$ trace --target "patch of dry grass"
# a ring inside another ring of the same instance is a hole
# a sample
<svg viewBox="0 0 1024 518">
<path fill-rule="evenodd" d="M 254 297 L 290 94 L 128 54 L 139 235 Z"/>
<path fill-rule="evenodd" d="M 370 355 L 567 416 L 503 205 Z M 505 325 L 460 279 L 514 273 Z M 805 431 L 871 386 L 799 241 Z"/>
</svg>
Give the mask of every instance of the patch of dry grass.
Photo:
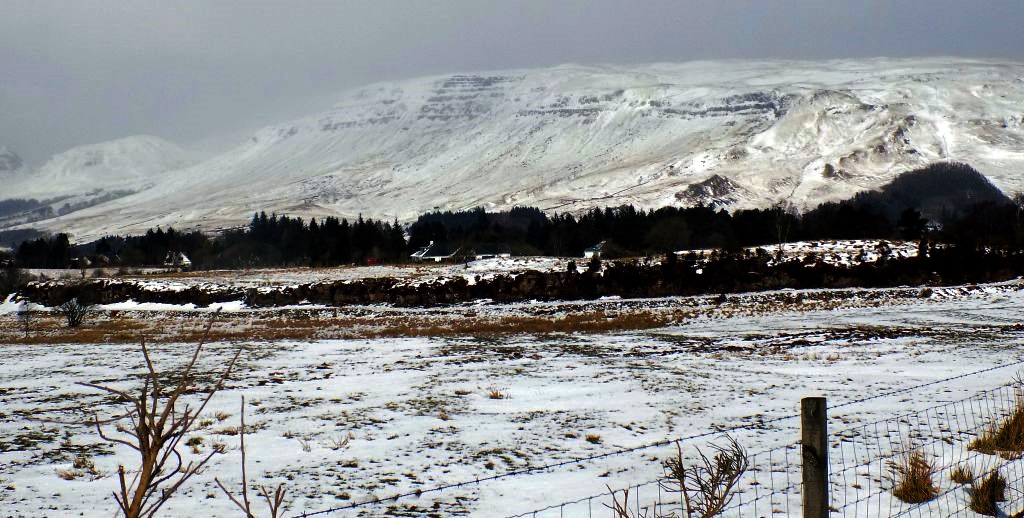
<svg viewBox="0 0 1024 518">
<path fill-rule="evenodd" d="M 901 455 L 892 468 L 896 484 L 892 492 L 895 497 L 904 502 L 915 504 L 929 501 L 935 498 L 939 493 L 939 488 L 935 482 L 935 471 L 934 463 L 927 459 L 918 449 L 907 454 Z"/>
<path fill-rule="evenodd" d="M 489 387 L 485 393 L 488 399 L 507 399 L 511 397 L 509 393 L 500 389 L 496 387 Z"/>
<path fill-rule="evenodd" d="M 444 337 L 459 336 L 502 336 L 518 334 L 597 333 L 648 329 L 666 326 L 679 316 L 653 310 L 642 310 L 623 312 L 612 315 L 600 310 L 578 312 L 561 315 L 512 315 L 500 316 L 447 314 L 410 317 L 408 313 L 380 315 L 335 316 L 335 312 L 314 310 L 269 310 L 222 315 L 207 336 L 212 341 L 267 341 L 354 338 Z M 162 313 L 111 311 L 97 313 L 92 321 L 76 328 L 67 328 L 56 315 L 42 315 L 33 322 L 34 331 L 27 334 L 19 330 L 17 325 L 0 325 L 0 343 L 37 345 L 70 343 L 137 343 L 142 335 L 151 343 L 170 343 L 193 342 L 202 338 L 203 332 L 196 329 L 195 318 L 206 315 L 189 312 L 166 312 Z"/>
<path fill-rule="evenodd" d="M 1024 403 L 1019 396 L 1016 405 L 1011 414 L 1001 421 L 997 422 L 990 428 L 969 443 L 968 449 L 989 455 L 998 455 L 1005 458 L 1018 458 L 1024 451 Z"/>
<path fill-rule="evenodd" d="M 1002 502 L 1006 500 L 1005 496 L 1006 482 L 1005 478 L 997 471 L 993 471 L 979 481 L 972 482 L 971 486 L 968 490 L 968 505 L 971 510 L 979 514 L 989 516 L 997 516 L 998 510 L 998 502 Z"/>
<path fill-rule="evenodd" d="M 950 479 L 957 484 L 968 484 L 974 480 L 974 475 L 970 467 L 963 465 L 958 465 L 951 470 Z"/>
</svg>

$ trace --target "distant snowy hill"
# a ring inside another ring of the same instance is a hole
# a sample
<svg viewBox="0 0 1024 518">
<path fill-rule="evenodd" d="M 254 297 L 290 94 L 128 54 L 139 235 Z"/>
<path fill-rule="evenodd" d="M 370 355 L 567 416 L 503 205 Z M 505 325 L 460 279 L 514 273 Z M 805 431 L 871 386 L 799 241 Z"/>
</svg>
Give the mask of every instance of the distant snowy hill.
<svg viewBox="0 0 1024 518">
<path fill-rule="evenodd" d="M 80 196 L 91 192 L 136 191 L 152 187 L 161 181 L 160 175 L 165 172 L 181 169 L 195 163 L 190 154 L 171 142 L 151 136 L 133 136 L 107 142 L 76 147 L 52 157 L 38 169 L 31 171 L 22 171 L 5 190 L 8 197 L 37 198 L 45 199 L 63 196 Z"/>
<path fill-rule="evenodd" d="M 109 232 L 143 231 L 155 225 L 212 228 L 243 224 L 255 210 L 306 216 L 353 215 L 407 219 L 427 210 L 530 205 L 555 211 L 579 211 L 590 207 L 631 203 L 644 208 L 675 204 L 713 203 L 734 208 L 764 206 L 783 200 L 805 207 L 883 185 L 904 171 L 946 158 L 970 163 L 1006 192 L 1024 191 L 1024 63 L 937 58 L 848 60 L 820 62 L 734 61 L 592 67 L 582 66 L 451 75 L 369 86 L 344 94 L 334 109 L 261 130 L 242 146 L 192 166 L 173 171 L 172 160 L 152 159 L 153 169 L 98 166 L 83 147 L 58 156 L 10 193 L 43 197 L 97 185 L 109 191 L 116 184 L 137 192 L 31 225 L 48 229 L 70 231 L 80 240 Z"/>
<path fill-rule="evenodd" d="M 15 153 L 4 146 L 0 146 L 0 175 L 7 173 L 12 173 L 19 170 L 23 165 L 23 160 Z"/>
</svg>

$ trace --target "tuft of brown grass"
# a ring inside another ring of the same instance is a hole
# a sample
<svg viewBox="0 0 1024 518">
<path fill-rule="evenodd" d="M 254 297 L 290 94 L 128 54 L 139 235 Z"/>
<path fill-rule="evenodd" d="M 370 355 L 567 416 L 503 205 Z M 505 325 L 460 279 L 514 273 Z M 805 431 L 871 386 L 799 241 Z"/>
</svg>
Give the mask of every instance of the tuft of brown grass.
<svg viewBox="0 0 1024 518">
<path fill-rule="evenodd" d="M 893 496 L 904 502 L 913 504 L 925 502 L 932 500 L 939 494 L 939 488 L 935 482 L 935 466 L 920 451 L 916 450 L 902 456 L 896 463 L 891 466 L 896 481 L 896 485 L 893 490 Z"/>
<path fill-rule="evenodd" d="M 971 486 L 968 490 L 968 507 L 973 511 L 979 514 L 989 516 L 997 516 L 999 510 L 997 503 L 1005 501 L 1006 479 L 997 471 L 993 471 L 979 481 L 972 482 Z"/>
<path fill-rule="evenodd" d="M 329 437 L 327 441 L 327 446 L 331 449 L 336 451 L 339 450 L 344 449 L 348 446 L 350 442 L 355 436 L 350 432 L 339 436 Z"/>
<path fill-rule="evenodd" d="M 490 399 L 507 399 L 511 396 L 506 392 L 504 392 L 498 388 L 494 387 L 489 387 L 486 392 L 486 396 Z"/>
<path fill-rule="evenodd" d="M 186 441 L 185 445 L 190 448 L 190 451 L 194 454 L 201 454 L 201 448 L 204 442 L 203 436 L 192 436 Z"/>
<path fill-rule="evenodd" d="M 996 424 L 969 443 L 968 449 L 989 455 L 998 455 L 1005 458 L 1017 458 L 1024 450 L 1024 402 L 1018 398 L 1017 404 L 1010 415 Z"/>
<path fill-rule="evenodd" d="M 592 444 L 600 444 L 602 441 L 602 437 L 598 434 L 586 434 L 584 438 L 586 441 Z"/>
<path fill-rule="evenodd" d="M 958 465 L 951 470 L 950 479 L 957 484 L 966 484 L 971 483 L 974 479 L 973 473 L 970 467 L 963 465 Z"/>
<path fill-rule="evenodd" d="M 62 479 L 68 481 L 72 481 L 78 478 L 82 474 L 76 470 L 59 468 L 56 471 L 57 476 Z"/>
<path fill-rule="evenodd" d="M 95 472 L 96 468 L 94 463 L 92 459 L 86 454 L 78 454 L 73 461 L 72 465 L 74 469 L 84 470 L 90 472 Z"/>
</svg>

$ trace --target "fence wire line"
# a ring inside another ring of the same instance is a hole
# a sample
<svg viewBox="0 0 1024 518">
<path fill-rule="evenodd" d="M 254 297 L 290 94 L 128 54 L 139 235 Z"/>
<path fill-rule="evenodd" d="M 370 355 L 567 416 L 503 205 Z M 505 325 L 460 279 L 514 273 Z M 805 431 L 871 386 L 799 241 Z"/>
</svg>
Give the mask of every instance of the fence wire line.
<svg viewBox="0 0 1024 518">
<path fill-rule="evenodd" d="M 751 430 L 766 425 L 799 418 L 801 414 L 789 414 L 767 419 L 756 419 L 752 422 L 748 423 L 675 438 L 661 440 L 632 447 L 613 450 L 604 453 L 515 470 L 489 476 L 400 493 L 385 497 L 378 497 L 312 512 L 296 515 L 301 518 L 324 515 L 339 511 L 381 504 L 411 497 L 419 497 L 425 494 L 441 492 L 498 480 L 542 472 L 571 465 L 584 463 L 666 446 L 675 443 L 688 442 L 738 431 Z M 1024 358 L 1013 362 L 994 366 L 916 385 L 843 402 L 829 407 L 829 410 L 850 406 L 902 393 L 1012 367 L 1024 365 Z M 562 504 L 549 507 L 557 508 L 566 504 Z"/>
<path fill-rule="evenodd" d="M 1012 454 L 1005 458 L 996 451 L 984 451 L 971 443 L 977 438 L 996 429 L 999 423 L 1013 415 L 1021 401 L 1021 389 L 1007 384 L 995 389 L 983 391 L 975 397 L 932 407 L 922 411 L 848 429 L 835 435 L 832 447 L 839 455 L 831 455 L 830 464 L 840 469 L 830 470 L 830 492 L 835 512 L 842 516 L 876 515 L 881 516 L 978 516 L 971 506 L 968 490 L 972 483 L 997 471 L 1004 475 L 1008 484 L 1019 485 L 1022 479 L 1020 457 Z M 910 457 L 916 451 L 932 465 L 932 479 L 936 492 L 934 497 L 925 502 L 915 504 L 903 502 L 894 495 L 901 479 L 893 466 L 908 466 Z M 1008 485 L 1006 489 L 1016 492 L 999 507 L 1016 510 L 1021 508 L 1024 500 L 1017 488 Z M 957 468 L 966 470 L 971 480 L 957 482 L 952 475 Z"/>
<path fill-rule="evenodd" d="M 971 483 L 958 483 L 948 479 L 955 467 L 968 465 L 975 481 L 994 471 L 1000 471 L 1008 481 L 1007 490 L 1015 493 L 1001 506 L 1018 510 L 1024 503 L 1024 494 L 1011 485 L 1020 485 L 1022 466 L 1018 458 L 1002 459 L 971 449 L 968 443 L 1012 414 L 1021 389 L 1009 383 L 982 391 L 970 397 L 829 433 L 830 453 L 829 493 L 833 512 L 840 516 L 978 516 L 970 508 L 966 489 Z M 802 507 L 802 460 L 797 443 L 749 455 L 749 469 L 735 489 L 733 501 L 723 510 L 723 516 L 798 516 Z M 594 517 L 594 508 L 604 512 L 611 500 L 637 506 L 636 516 L 643 516 L 641 511 L 680 512 L 677 516 L 686 516 L 681 496 L 675 490 L 665 491 L 658 484 L 663 478 L 589 496 L 513 515 L 507 518 L 530 518 L 576 516 Z M 933 499 L 919 504 L 906 503 L 894 497 L 893 490 L 898 482 L 893 470 L 894 463 L 915 450 L 923 453 L 933 464 L 937 493 Z"/>
</svg>

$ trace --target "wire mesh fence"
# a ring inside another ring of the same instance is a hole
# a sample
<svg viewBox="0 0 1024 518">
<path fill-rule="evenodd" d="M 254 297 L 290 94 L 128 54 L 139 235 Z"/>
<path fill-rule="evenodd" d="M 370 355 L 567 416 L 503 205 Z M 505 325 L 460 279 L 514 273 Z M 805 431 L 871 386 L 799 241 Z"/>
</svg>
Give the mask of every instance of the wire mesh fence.
<svg viewBox="0 0 1024 518">
<path fill-rule="evenodd" d="M 829 516 L 855 517 L 922 516 L 978 516 L 986 496 L 971 497 L 972 489 L 997 472 L 1005 481 L 1005 488 L 995 504 L 1001 517 L 1024 509 L 1024 452 L 979 446 L 978 438 L 991 437 L 1019 414 L 1020 437 L 1014 439 L 1024 446 L 1024 413 L 1020 383 L 1015 383 L 981 392 L 969 398 L 941 404 L 868 423 L 838 426 L 829 433 Z M 729 503 L 718 516 L 755 517 L 803 517 L 802 452 L 799 440 L 784 446 L 748 455 L 749 469 L 732 489 Z M 604 493 L 515 515 L 511 518 L 591 517 L 634 518 L 656 518 L 701 516 L 688 512 L 683 494 L 668 489 L 663 478 L 621 488 L 611 488 Z M 904 474 L 915 457 L 926 464 L 929 484 L 920 503 L 900 491 L 900 483 L 907 483 Z M 694 451 L 701 445 L 688 443 L 684 448 Z"/>
<path fill-rule="evenodd" d="M 747 455 L 748 468 L 739 480 L 720 515 L 725 516 L 799 516 L 801 508 L 801 460 L 799 444 L 785 446 Z M 665 477 L 622 488 L 609 487 L 607 492 L 511 516 L 507 518 L 622 517 L 623 513 L 614 511 L 616 507 L 622 507 L 630 518 L 647 518 L 688 517 L 686 503 L 676 484 L 667 483 Z M 686 456 L 687 448 L 682 448 L 684 460 L 695 461 L 694 453 L 699 449 L 707 450 L 706 446 L 693 444 Z"/>
<path fill-rule="evenodd" d="M 997 470 L 1007 479 L 1010 490 L 999 507 L 1015 511 L 1024 507 L 1020 492 L 1020 452 L 993 450 L 979 446 L 978 439 L 994 432 L 1014 415 L 1021 401 L 1020 387 L 1015 384 L 984 391 L 970 398 L 938 405 L 884 420 L 844 429 L 832 435 L 830 457 L 830 501 L 840 516 L 957 516 L 978 514 L 971 510 L 967 479 L 978 480 Z M 920 503 L 908 503 L 899 498 L 899 485 L 905 479 L 900 474 L 915 455 L 932 467 L 935 497 Z"/>
</svg>

